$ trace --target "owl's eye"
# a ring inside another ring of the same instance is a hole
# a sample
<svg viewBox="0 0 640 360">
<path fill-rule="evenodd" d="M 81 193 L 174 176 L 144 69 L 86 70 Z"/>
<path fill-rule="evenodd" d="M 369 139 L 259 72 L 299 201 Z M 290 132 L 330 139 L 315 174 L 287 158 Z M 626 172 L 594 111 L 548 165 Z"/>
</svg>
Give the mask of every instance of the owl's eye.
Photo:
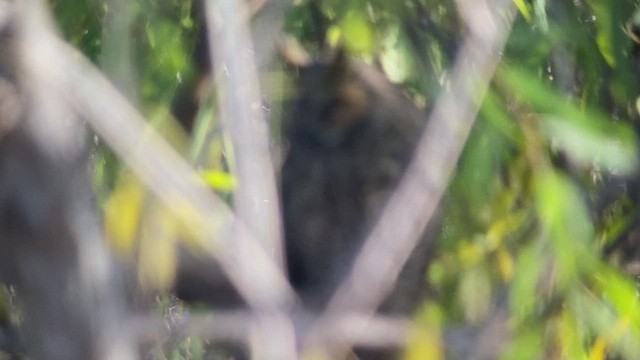
<svg viewBox="0 0 640 360">
<path fill-rule="evenodd" d="M 350 129 L 361 122 L 364 119 L 367 112 L 367 101 L 365 97 L 343 96 L 346 94 L 340 93 L 341 96 L 336 97 L 327 102 L 323 108 L 321 113 L 323 125 L 331 129 L 343 131 Z"/>
<path fill-rule="evenodd" d="M 320 111 L 320 120 L 328 126 L 332 126 L 332 118 L 335 112 L 341 105 L 341 101 L 338 99 L 332 99 L 323 104 Z"/>
</svg>

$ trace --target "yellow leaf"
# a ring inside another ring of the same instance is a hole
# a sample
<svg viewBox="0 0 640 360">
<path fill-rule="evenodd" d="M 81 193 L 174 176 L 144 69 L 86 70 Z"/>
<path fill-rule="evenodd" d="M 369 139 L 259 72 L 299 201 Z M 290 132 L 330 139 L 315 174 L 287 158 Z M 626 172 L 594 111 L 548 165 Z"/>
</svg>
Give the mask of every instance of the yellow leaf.
<svg viewBox="0 0 640 360">
<path fill-rule="evenodd" d="M 485 266 L 475 266 L 468 269 L 462 274 L 458 287 L 458 300 L 463 311 L 466 319 L 472 322 L 476 323 L 484 319 L 490 309 L 492 288 L 490 276 Z"/>
<path fill-rule="evenodd" d="M 531 14 L 527 6 L 524 1 L 525 0 L 513 0 L 516 6 L 527 22 L 531 22 Z"/>
<path fill-rule="evenodd" d="M 438 329 L 431 326 L 420 326 L 413 329 L 409 339 L 409 342 L 403 358 L 406 360 L 423 360 L 427 359 L 432 360 L 439 360 L 444 359 L 442 351 L 442 342 L 441 335 Z"/>
<path fill-rule="evenodd" d="M 493 250 L 501 246 L 507 236 L 518 230 L 523 224 L 526 219 L 526 215 L 520 211 L 515 213 L 512 213 L 500 218 L 492 224 L 486 234 L 487 242 L 487 250 Z"/>
<path fill-rule="evenodd" d="M 461 263 L 466 266 L 471 266 L 477 263 L 483 259 L 485 255 L 485 250 L 480 241 L 475 241 L 470 243 L 468 242 L 461 242 L 461 244 L 458 248 L 458 257 Z"/>
<path fill-rule="evenodd" d="M 236 180 L 233 175 L 223 171 L 219 170 L 206 170 L 201 173 L 202 178 L 208 186 L 217 191 L 226 192 L 231 192 L 236 186 Z"/>
<path fill-rule="evenodd" d="M 342 32 L 340 28 L 337 26 L 332 26 L 327 30 L 327 34 L 326 36 L 328 45 L 335 47 L 338 45 L 342 36 Z"/>
<path fill-rule="evenodd" d="M 142 185 L 136 180 L 130 177 L 127 177 L 122 179 L 108 200 L 105 206 L 105 229 L 107 236 L 117 251 L 128 255 L 132 254 L 134 242 L 137 234 L 145 191 Z"/>
<path fill-rule="evenodd" d="M 502 247 L 498 249 L 497 256 L 498 268 L 501 275 L 504 280 L 507 281 L 511 279 L 513 275 L 514 269 L 514 264 L 513 259 L 509 252 L 504 248 Z"/>
<path fill-rule="evenodd" d="M 150 209 L 142 227 L 142 234 L 140 243 L 138 272 L 139 274 L 141 285 L 150 289 L 166 289 L 170 287 L 174 281 L 177 265 L 177 261 L 175 245 L 177 238 L 177 231 L 178 225 L 175 216 L 167 209 L 159 205 Z"/>
<path fill-rule="evenodd" d="M 589 360 L 605 360 L 606 358 L 607 342 L 602 336 L 599 336 L 596 340 L 591 350 L 591 352 L 589 356 Z"/>
</svg>

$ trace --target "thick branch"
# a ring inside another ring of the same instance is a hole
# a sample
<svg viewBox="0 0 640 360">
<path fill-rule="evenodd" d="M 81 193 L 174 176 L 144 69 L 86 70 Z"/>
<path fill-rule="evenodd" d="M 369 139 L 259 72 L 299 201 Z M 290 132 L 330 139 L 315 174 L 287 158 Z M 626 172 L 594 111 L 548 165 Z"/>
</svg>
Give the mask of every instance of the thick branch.
<svg viewBox="0 0 640 360">
<path fill-rule="evenodd" d="M 148 186 L 152 191 L 180 216 L 191 224 L 197 225 L 200 234 L 199 245 L 219 261 L 223 269 L 250 305 L 257 308 L 281 306 L 285 307 L 294 302 L 294 294 L 283 274 L 272 261 L 243 223 L 237 219 L 227 206 L 209 190 L 192 168 L 148 125 L 144 119 L 98 70 L 74 49 L 50 34 L 43 36 L 43 40 L 50 48 L 51 54 L 43 65 L 33 70 L 40 76 L 49 78 L 66 101 L 84 116 L 95 131 Z"/>
<path fill-rule="evenodd" d="M 234 150 L 235 170 L 239 185 L 234 193 L 234 205 L 238 216 L 258 238 L 277 264 L 283 269 L 282 226 L 280 220 L 280 211 L 273 165 L 270 155 L 269 138 L 269 130 L 263 113 L 256 70 L 253 58 L 254 53 L 247 26 L 248 14 L 243 1 L 206 1 L 206 7 L 210 56 L 213 61 L 211 68 L 216 70 L 214 77 L 217 83 L 218 95 L 223 123 L 230 134 Z"/>
<path fill-rule="evenodd" d="M 324 317 L 319 322 L 309 341 L 312 347 L 331 348 L 332 358 L 343 358 L 350 344 L 331 335 L 329 325 L 343 314 L 352 311 L 371 315 L 391 290 L 401 270 L 435 211 L 446 189 L 473 124 L 481 101 L 500 59 L 500 52 L 506 41 L 513 18 L 514 3 L 501 1 L 479 1 L 459 0 L 458 5 L 469 32 L 458 55 L 452 73 L 450 90 L 438 99 L 417 149 L 415 156 L 398 188 L 394 193 L 386 207 L 380 220 L 373 229 L 355 263 L 352 272 L 339 288 L 329 305 Z"/>
<path fill-rule="evenodd" d="M 56 55 L 47 40 L 53 32 L 51 20 L 41 1 L 37 0 L 13 1 L 14 9 L 8 9 L 6 4 L 0 2 L 0 8 L 9 12 L 12 21 L 0 36 L 0 78 L 5 91 L 13 79 L 19 91 L 17 96 L 0 106 L 0 123 L 4 124 L 0 144 L 0 234 L 3 267 L 11 268 L 12 278 L 25 309 L 25 326 L 28 330 L 27 349 L 31 357 L 41 359 L 132 359 L 134 351 L 127 336 L 120 330 L 124 315 L 124 295 L 114 277 L 114 272 L 90 199 L 91 193 L 86 164 L 85 130 L 65 102 L 54 79 L 42 70 L 47 68 L 47 62 Z M 15 115 L 20 121 L 5 123 L 6 119 Z M 15 60 L 16 66 L 6 66 Z"/>
</svg>

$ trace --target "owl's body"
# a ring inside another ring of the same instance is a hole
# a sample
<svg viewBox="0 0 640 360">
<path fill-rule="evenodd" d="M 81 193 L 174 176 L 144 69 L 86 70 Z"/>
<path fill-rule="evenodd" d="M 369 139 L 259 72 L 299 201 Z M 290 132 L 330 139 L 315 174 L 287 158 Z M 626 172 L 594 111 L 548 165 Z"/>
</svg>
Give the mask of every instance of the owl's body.
<svg viewBox="0 0 640 360">
<path fill-rule="evenodd" d="M 370 66 L 362 64 L 350 64 L 340 56 L 332 63 L 316 63 L 300 70 L 298 85 L 299 96 L 291 107 L 289 115 L 285 122 L 285 137 L 289 143 L 289 151 L 282 170 L 282 196 L 289 275 L 293 285 L 299 292 L 305 307 L 312 311 L 321 311 L 341 281 L 349 272 L 354 259 L 411 159 L 425 123 L 426 115 L 380 72 Z M 410 314 L 420 302 L 430 248 L 424 240 L 414 253 L 405 267 L 394 292 L 380 310 L 395 314 Z"/>
</svg>

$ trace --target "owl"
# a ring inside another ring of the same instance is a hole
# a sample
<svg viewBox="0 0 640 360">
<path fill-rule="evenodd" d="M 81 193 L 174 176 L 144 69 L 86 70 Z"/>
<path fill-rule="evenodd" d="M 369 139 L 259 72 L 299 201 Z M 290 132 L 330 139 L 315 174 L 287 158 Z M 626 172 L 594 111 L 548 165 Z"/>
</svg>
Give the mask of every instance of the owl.
<svg viewBox="0 0 640 360">
<path fill-rule="evenodd" d="M 425 124 L 427 114 L 416 106 L 413 101 L 387 79 L 382 72 L 372 66 L 348 60 L 342 51 L 329 61 L 318 61 L 302 67 L 298 71 L 296 94 L 283 121 L 283 134 L 289 148 L 281 171 L 282 200 L 288 270 L 291 283 L 299 293 L 305 307 L 312 311 L 322 311 L 341 281 L 350 270 L 354 259 L 392 192 L 398 184 L 411 159 Z M 383 313 L 409 315 L 421 301 L 426 270 L 432 250 L 425 236 L 405 266 L 394 291 L 381 307 Z"/>
</svg>

